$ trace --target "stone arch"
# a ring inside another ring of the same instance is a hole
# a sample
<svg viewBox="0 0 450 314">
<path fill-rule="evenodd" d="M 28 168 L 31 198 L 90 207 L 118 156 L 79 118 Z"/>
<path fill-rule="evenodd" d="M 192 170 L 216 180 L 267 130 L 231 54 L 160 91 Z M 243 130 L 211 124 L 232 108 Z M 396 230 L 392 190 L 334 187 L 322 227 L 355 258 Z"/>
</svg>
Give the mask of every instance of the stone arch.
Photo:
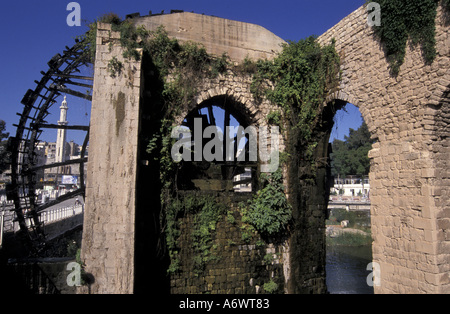
<svg viewBox="0 0 450 314">
<path fill-rule="evenodd" d="M 187 121 L 184 119 L 192 119 L 199 114 L 198 110 L 205 109 L 209 107 L 218 107 L 223 110 L 224 118 L 223 123 L 226 123 L 226 116 L 229 115 L 237 121 L 239 125 L 245 129 L 248 127 L 255 127 L 256 133 L 255 139 L 257 143 L 258 151 L 254 153 L 257 157 L 257 160 L 250 162 L 246 158 L 246 162 L 252 170 L 252 186 L 257 186 L 258 178 L 261 170 L 261 166 L 259 145 L 261 144 L 259 129 L 260 126 L 271 127 L 265 117 L 271 110 L 275 110 L 274 105 L 270 104 L 266 101 L 262 101 L 263 104 L 267 102 L 267 105 L 262 105 L 254 100 L 249 89 L 250 85 L 240 83 L 237 88 L 234 80 L 241 78 L 239 76 L 229 75 L 228 78 L 232 82 L 231 85 L 238 89 L 239 93 L 235 93 L 233 88 L 224 87 L 222 79 L 221 84 L 211 88 L 211 81 L 206 89 L 196 97 L 194 101 L 184 106 L 181 112 L 174 120 L 176 126 L 185 125 L 191 127 L 191 134 L 196 133 L 192 131 L 193 120 Z M 279 131 L 278 143 L 282 152 L 284 149 L 284 142 L 283 133 Z M 225 125 L 221 122 L 218 126 L 221 132 L 225 132 Z M 211 113 L 208 109 L 207 113 L 208 119 L 207 123 L 211 123 L 210 118 Z M 182 173 L 185 175 L 191 175 L 196 172 L 188 171 Z M 267 139 L 267 145 L 271 144 L 271 133 Z M 190 169 L 184 164 L 183 169 Z M 201 125 L 205 128 L 205 122 Z M 234 150 L 238 150 L 236 145 Z M 236 168 L 241 169 L 238 165 Z M 223 176 L 222 179 L 227 180 Z M 267 163 L 264 160 L 263 164 Z M 224 151 L 226 150 L 224 145 Z"/>
<path fill-rule="evenodd" d="M 225 95 L 221 95 L 213 96 L 201 102 L 194 107 L 194 110 L 207 107 L 211 105 L 218 107 L 225 111 L 226 110 L 230 111 L 230 114 L 244 127 L 251 125 L 255 125 L 257 121 L 256 120 L 254 115 L 250 114 L 247 106 L 239 101 L 237 101 L 233 95 L 223 94 Z"/>
<path fill-rule="evenodd" d="M 256 124 L 258 120 L 255 118 L 255 114 L 251 114 L 250 111 L 251 106 L 248 106 L 246 101 L 242 102 L 238 100 L 234 95 L 227 92 L 223 93 L 212 93 L 210 89 L 209 93 L 210 97 L 204 99 L 202 98 L 198 98 L 178 117 L 174 120 L 179 121 L 185 117 L 194 110 L 205 107 L 211 104 L 225 110 L 225 108 L 230 109 L 233 116 L 236 117 L 239 122 L 243 122 L 245 126 Z"/>
<path fill-rule="evenodd" d="M 264 118 L 270 111 L 275 110 L 274 105 L 266 100 L 262 100 L 260 103 L 255 100 L 250 90 L 252 80 L 251 76 L 242 76 L 231 72 L 224 74 L 220 74 L 218 78 L 209 81 L 205 81 L 198 89 L 197 95 L 193 101 L 183 106 L 180 113 L 175 119 L 175 124 L 179 125 L 186 115 L 200 105 L 205 102 L 215 98 L 222 97 L 228 99 L 235 104 L 239 104 L 238 106 L 234 106 L 235 111 L 241 116 L 246 117 L 250 120 L 251 124 L 258 125 L 266 125 L 267 123 Z"/>
<path fill-rule="evenodd" d="M 261 258 L 269 252 L 281 252 L 282 246 L 262 244 L 261 238 L 251 238 L 243 239 L 245 231 L 240 224 L 242 217 L 242 206 L 253 197 L 260 167 L 257 161 L 253 163 L 246 160 L 244 165 L 220 162 L 190 162 L 182 163 L 177 176 L 178 180 L 177 184 L 178 190 L 177 198 L 182 204 L 194 198 L 195 202 L 213 198 L 214 206 L 226 206 L 226 217 L 218 222 L 214 228 L 214 246 L 220 248 L 220 258 L 209 264 L 204 266 L 205 275 L 196 275 L 198 264 L 198 254 L 192 240 L 192 235 L 195 230 L 195 222 L 199 214 L 187 211 L 178 218 L 180 226 L 178 241 L 180 249 L 177 254 L 179 258 L 179 271 L 170 274 L 171 288 L 171 293 L 201 293 L 205 291 L 216 291 L 220 293 L 258 293 L 265 282 L 271 278 L 276 277 L 277 282 L 283 291 L 284 270 L 279 259 L 268 265 L 261 267 Z M 254 101 L 249 90 L 249 84 L 234 82 L 242 77 L 229 75 L 226 79 L 219 79 L 215 82 L 210 82 L 199 94 L 195 101 L 185 106 L 175 120 L 178 126 L 189 115 L 198 109 L 213 105 L 229 110 L 230 114 L 244 127 L 265 125 L 264 113 L 271 109 L 268 105 L 264 107 Z M 243 170 L 247 173 L 247 168 L 251 169 L 252 190 L 241 193 L 236 193 L 229 187 L 230 179 L 234 180 L 236 174 L 241 175 Z M 205 211 L 203 206 L 198 212 Z M 209 254 L 215 254 L 210 249 Z"/>
<path fill-rule="evenodd" d="M 221 145 L 224 153 L 223 160 L 216 160 L 209 162 L 204 161 L 205 155 L 202 156 L 204 160 L 194 162 L 182 163 L 180 175 L 177 177 L 184 176 L 186 177 L 193 176 L 198 180 L 201 176 L 208 177 L 208 174 L 199 175 L 195 170 L 198 166 L 196 162 L 200 162 L 200 168 L 206 167 L 206 164 L 222 164 L 226 161 L 225 156 L 226 151 L 225 136 L 230 137 L 225 128 L 232 125 L 232 120 L 236 120 L 237 123 L 244 128 L 256 125 L 255 115 L 251 115 L 247 106 L 237 100 L 232 95 L 226 94 L 216 95 L 209 93 L 210 97 L 198 103 L 194 102 L 181 114 L 175 118 L 177 122 L 176 126 L 183 125 L 190 128 L 193 143 L 197 141 L 194 118 L 202 118 L 202 127 L 213 126 L 218 127 L 218 132 L 222 133 L 224 137 Z M 234 155 L 238 154 L 238 143 L 235 143 L 236 146 L 233 145 Z M 230 179 L 222 170 L 222 175 L 221 179 L 225 180 Z M 208 139 L 202 139 L 203 146 L 211 140 Z M 184 178 L 184 180 L 190 181 L 190 178 Z M 258 164 L 254 162 L 255 168 Z M 194 157 L 192 159 L 188 161 L 194 161 Z M 220 107 L 220 110 L 215 109 Z M 253 171 L 254 175 L 257 172 Z"/>
<path fill-rule="evenodd" d="M 432 293 L 448 291 L 450 282 L 444 268 L 433 260 L 450 256 L 449 250 L 442 249 L 448 243 L 437 226 L 445 215 L 442 200 L 449 197 L 440 191 L 449 184 L 434 179 L 444 151 L 448 151 L 435 126 L 446 113 L 441 105 L 450 81 L 448 69 L 450 65 L 450 32 L 443 18 L 442 7 L 439 8 L 436 22 L 437 56 L 432 64 L 424 64 L 420 49 L 408 45 L 405 60 L 397 77 L 391 76 L 382 44 L 374 37 L 372 28 L 368 26 L 366 8 L 362 6 L 321 36 L 319 40 L 322 44 L 329 43 L 333 37 L 336 41 L 336 49 L 340 55 L 342 76 L 339 90 L 330 97 L 354 104 L 360 111 L 373 137 L 377 140 L 369 154 L 371 161 L 370 180 L 371 184 L 373 251 L 374 262 L 381 266 L 381 286 L 375 286 L 375 293 L 409 293 L 425 292 Z"/>
<path fill-rule="evenodd" d="M 355 97 L 346 93 L 342 91 L 339 91 L 332 94 L 328 97 L 326 101 L 327 102 L 327 106 L 332 105 L 332 115 L 342 108 L 344 108 L 346 104 L 351 104 L 355 106 L 360 112 L 363 119 L 367 125 L 372 138 L 373 140 L 378 140 L 378 129 L 374 122 L 376 119 L 373 118 L 370 110 L 366 110 L 370 105 L 363 102 Z"/>
</svg>

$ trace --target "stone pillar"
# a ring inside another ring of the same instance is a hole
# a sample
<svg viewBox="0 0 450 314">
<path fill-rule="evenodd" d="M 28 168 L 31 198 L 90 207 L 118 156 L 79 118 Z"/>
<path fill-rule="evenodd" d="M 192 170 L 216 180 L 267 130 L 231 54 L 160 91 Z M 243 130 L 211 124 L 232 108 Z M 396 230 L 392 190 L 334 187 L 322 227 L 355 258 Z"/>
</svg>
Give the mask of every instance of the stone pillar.
<svg viewBox="0 0 450 314">
<path fill-rule="evenodd" d="M 120 34 L 111 31 L 111 25 L 99 23 L 98 27 L 94 85 L 91 118 L 89 159 L 88 166 L 82 249 L 82 260 L 86 265 L 85 270 L 94 279 L 90 289 L 90 293 L 133 293 L 134 275 L 135 205 L 140 100 L 141 62 L 122 58 L 123 50 L 118 42 Z M 115 71 L 111 71 L 111 65 L 115 65 Z"/>
<path fill-rule="evenodd" d="M 375 287 L 375 293 L 450 293 L 449 263 L 450 251 L 449 220 L 449 178 L 448 171 L 449 149 L 449 114 L 450 74 L 448 70 L 450 62 L 450 34 L 444 11 L 440 6 L 436 20 L 436 58 L 432 64 L 425 64 L 420 47 L 407 46 L 405 60 L 397 77 L 389 75 L 389 68 L 383 48 L 367 21 L 367 12 L 364 5 L 345 18 L 319 38 L 320 43 L 329 43 L 333 37 L 336 41 L 336 49 L 340 53 L 342 75 L 340 91 L 333 98 L 355 104 L 360 110 L 376 142 L 369 154 L 371 161 L 370 179 L 371 189 L 371 209 L 373 245 L 373 261 L 380 266 L 380 285 Z"/>
</svg>

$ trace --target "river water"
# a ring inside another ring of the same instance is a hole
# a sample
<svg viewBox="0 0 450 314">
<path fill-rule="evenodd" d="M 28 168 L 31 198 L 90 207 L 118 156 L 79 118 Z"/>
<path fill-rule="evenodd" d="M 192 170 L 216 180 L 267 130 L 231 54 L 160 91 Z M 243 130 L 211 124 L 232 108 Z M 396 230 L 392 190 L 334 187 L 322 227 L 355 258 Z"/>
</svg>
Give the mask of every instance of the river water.
<svg viewBox="0 0 450 314">
<path fill-rule="evenodd" d="M 371 273 L 373 271 L 367 269 L 368 264 L 372 262 L 372 257 L 371 246 L 361 246 L 357 247 L 343 246 L 327 246 L 326 270 L 327 274 L 326 279 L 328 290 L 330 294 L 373 294 L 373 288 L 367 284 L 367 278 Z"/>
</svg>

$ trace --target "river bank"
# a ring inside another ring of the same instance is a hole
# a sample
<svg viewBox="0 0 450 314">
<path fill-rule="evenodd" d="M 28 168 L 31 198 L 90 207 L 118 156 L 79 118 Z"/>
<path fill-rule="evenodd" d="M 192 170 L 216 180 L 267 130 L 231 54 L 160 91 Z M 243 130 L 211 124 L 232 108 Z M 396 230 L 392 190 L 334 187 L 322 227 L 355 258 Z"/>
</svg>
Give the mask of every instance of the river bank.
<svg viewBox="0 0 450 314">
<path fill-rule="evenodd" d="M 367 266 L 372 262 L 372 239 L 370 225 L 370 212 L 366 211 L 362 211 L 354 212 L 343 209 L 332 209 L 327 223 L 326 236 L 326 247 L 327 251 L 326 260 L 326 277 L 328 292 L 331 294 L 373 294 L 373 288 L 367 284 L 367 278 L 371 275 L 371 270 L 367 270 Z"/>
<path fill-rule="evenodd" d="M 372 237 L 370 232 L 369 232 L 354 228 L 343 228 L 340 226 L 334 225 L 330 225 L 332 226 L 327 226 L 326 232 L 327 238 L 327 246 L 336 246 L 340 245 L 345 246 L 371 246 L 372 242 Z"/>
<path fill-rule="evenodd" d="M 340 209 L 332 209 L 330 212 L 329 218 L 326 222 L 326 232 L 327 246 L 333 245 L 362 246 L 371 245 L 372 241 L 370 223 L 370 211 L 348 211 L 344 208 Z"/>
</svg>

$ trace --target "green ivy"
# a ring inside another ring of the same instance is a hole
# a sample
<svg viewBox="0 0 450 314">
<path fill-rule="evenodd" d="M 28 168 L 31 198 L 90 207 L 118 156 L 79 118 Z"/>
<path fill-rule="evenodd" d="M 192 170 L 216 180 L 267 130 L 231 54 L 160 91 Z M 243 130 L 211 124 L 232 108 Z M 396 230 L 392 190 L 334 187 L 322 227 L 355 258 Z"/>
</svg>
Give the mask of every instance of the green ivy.
<svg viewBox="0 0 450 314">
<path fill-rule="evenodd" d="M 253 77 L 252 92 L 257 99 L 266 97 L 282 109 L 290 129 L 298 131 L 295 140 L 303 147 L 305 158 L 312 159 L 312 151 L 316 144 L 313 140 L 313 131 L 316 126 L 318 117 L 329 93 L 338 87 L 340 76 L 340 59 L 335 49 L 334 39 L 330 45 L 321 47 L 314 36 L 312 36 L 297 42 L 290 42 L 284 45 L 281 53 L 273 61 L 261 60 L 257 62 L 257 70 Z M 271 82 L 272 88 L 265 84 L 266 80 Z M 281 116 L 276 116 L 277 123 Z M 275 116 L 271 115 L 272 121 Z"/>
<path fill-rule="evenodd" d="M 404 62 L 406 51 L 406 46 L 409 38 L 413 45 L 421 44 L 424 59 L 429 65 L 433 62 L 436 56 L 435 21 L 440 0 L 377 0 L 381 8 L 381 26 L 375 27 L 375 33 L 381 40 L 384 45 L 387 58 L 393 75 L 398 75 L 401 66 Z M 450 0 L 442 0 L 443 6 L 448 10 L 450 7 Z"/>
<path fill-rule="evenodd" d="M 269 124 L 277 126 L 282 127 L 282 115 L 280 111 L 271 111 L 266 117 L 266 119 Z"/>
<path fill-rule="evenodd" d="M 278 285 L 271 279 L 271 280 L 263 285 L 264 291 L 270 294 L 274 294 L 278 289 Z"/>
<path fill-rule="evenodd" d="M 178 239 L 181 233 L 179 227 L 178 217 L 184 212 L 183 204 L 178 200 L 175 199 L 166 206 L 165 216 L 166 224 L 164 229 L 167 247 L 169 254 L 171 264 L 168 269 L 168 273 L 174 273 L 179 270 L 180 261 L 179 260 L 179 256 Z"/>
<path fill-rule="evenodd" d="M 84 34 L 80 36 L 77 36 L 77 40 L 85 43 L 87 48 L 85 52 L 89 61 L 92 63 L 95 63 L 96 49 L 97 27 L 99 22 L 104 23 L 115 25 L 120 25 L 121 21 L 117 14 L 112 13 L 108 13 L 98 18 L 93 22 L 88 24 L 89 30 Z"/>
<path fill-rule="evenodd" d="M 284 45 L 282 50 L 274 60 L 257 62 L 257 72 L 253 75 L 252 92 L 256 99 L 266 98 L 281 108 L 283 119 L 281 123 L 287 132 L 286 151 L 283 157 L 288 166 L 287 171 L 290 186 L 294 191 L 299 188 L 300 184 L 313 185 L 317 170 L 317 163 L 314 157 L 318 144 L 315 138 L 315 133 L 321 121 L 320 117 L 326 103 L 327 97 L 339 87 L 340 75 L 340 58 L 336 51 L 334 38 L 329 45 L 321 46 L 314 36 L 295 42 L 289 42 Z M 293 215 L 286 213 L 275 218 L 275 213 L 270 216 L 264 216 L 263 208 L 270 203 L 269 195 L 273 192 L 269 189 L 259 197 L 250 209 L 254 211 L 252 217 L 255 222 L 252 226 L 261 233 L 269 234 L 283 231 L 288 225 L 288 219 Z M 287 202 L 283 191 L 279 190 L 276 194 L 280 202 Z M 292 199 L 289 204 L 297 207 L 296 199 Z M 275 123 L 275 116 L 271 115 L 271 120 Z M 301 180 L 299 176 L 299 167 L 301 167 Z M 252 232 L 246 232 L 248 236 Z M 252 68 L 247 64 L 247 68 Z"/>
<path fill-rule="evenodd" d="M 188 196 L 185 201 L 187 205 L 185 206 L 190 206 L 189 210 L 194 216 L 194 229 L 192 233 L 192 245 L 194 252 L 194 271 L 197 275 L 204 271 L 205 265 L 211 261 L 216 260 L 218 257 L 213 251 L 212 233 L 216 230 L 216 225 L 226 211 L 224 205 L 217 202 L 215 198 L 211 196 L 205 196 L 201 197 L 195 196 Z"/>
<path fill-rule="evenodd" d="M 288 202 L 284 191 L 282 171 L 279 169 L 270 175 L 266 174 L 261 174 L 261 183 L 262 187 L 250 201 L 249 199 L 247 206 L 242 206 L 242 223 L 252 225 L 255 230 L 264 236 L 273 236 L 279 234 L 287 229 L 288 224 L 292 217 L 292 212 L 291 207 Z"/>
<path fill-rule="evenodd" d="M 178 256 L 179 252 L 178 243 L 178 239 L 180 235 L 179 217 L 189 214 L 193 219 L 193 229 L 191 234 L 192 246 L 194 252 L 193 263 L 193 272 L 197 275 L 203 272 L 206 264 L 218 258 L 214 251 L 213 239 L 212 234 L 216 229 L 216 225 L 226 212 L 224 205 L 217 202 L 213 196 L 209 195 L 202 196 L 196 195 L 187 195 L 182 200 L 178 199 L 172 199 L 166 211 L 166 218 L 167 222 L 166 229 L 166 239 L 171 261 L 168 271 L 170 273 L 178 271 L 180 263 Z"/>
<path fill-rule="evenodd" d="M 144 53 L 148 55 L 156 69 L 158 76 L 156 80 L 163 83 L 159 101 L 164 113 L 160 123 L 160 128 L 149 141 L 147 152 L 159 163 L 160 171 L 160 179 L 162 183 L 161 198 L 161 205 L 163 209 L 163 215 L 161 219 L 165 221 L 165 235 L 171 262 L 168 271 L 173 272 L 177 271 L 180 265 L 177 244 L 179 233 L 178 219 L 181 214 L 187 212 L 193 213 L 196 220 L 196 228 L 193 232 L 193 246 L 195 254 L 193 261 L 194 265 L 194 272 L 200 273 L 207 262 L 215 258 L 215 255 L 211 253 L 211 233 L 215 227 L 215 223 L 222 212 L 221 207 L 212 199 L 207 197 L 185 198 L 182 204 L 175 188 L 175 177 L 179 165 L 174 162 L 171 155 L 171 149 L 175 140 L 171 138 L 171 134 L 174 119 L 179 113 L 180 104 L 190 102 L 197 93 L 196 87 L 204 77 L 214 77 L 224 71 L 228 63 L 228 58 L 225 54 L 220 57 L 214 57 L 208 54 L 203 46 L 190 42 L 181 44 L 175 39 L 170 38 L 162 26 L 145 36 L 141 31 L 139 38 L 146 38 L 141 44 L 144 49 Z"/>
<path fill-rule="evenodd" d="M 118 61 L 116 57 L 113 57 L 109 62 L 107 68 L 108 72 L 109 72 L 111 77 L 115 79 L 116 75 L 120 75 L 122 71 L 123 67 L 123 66 L 122 62 Z"/>
</svg>

